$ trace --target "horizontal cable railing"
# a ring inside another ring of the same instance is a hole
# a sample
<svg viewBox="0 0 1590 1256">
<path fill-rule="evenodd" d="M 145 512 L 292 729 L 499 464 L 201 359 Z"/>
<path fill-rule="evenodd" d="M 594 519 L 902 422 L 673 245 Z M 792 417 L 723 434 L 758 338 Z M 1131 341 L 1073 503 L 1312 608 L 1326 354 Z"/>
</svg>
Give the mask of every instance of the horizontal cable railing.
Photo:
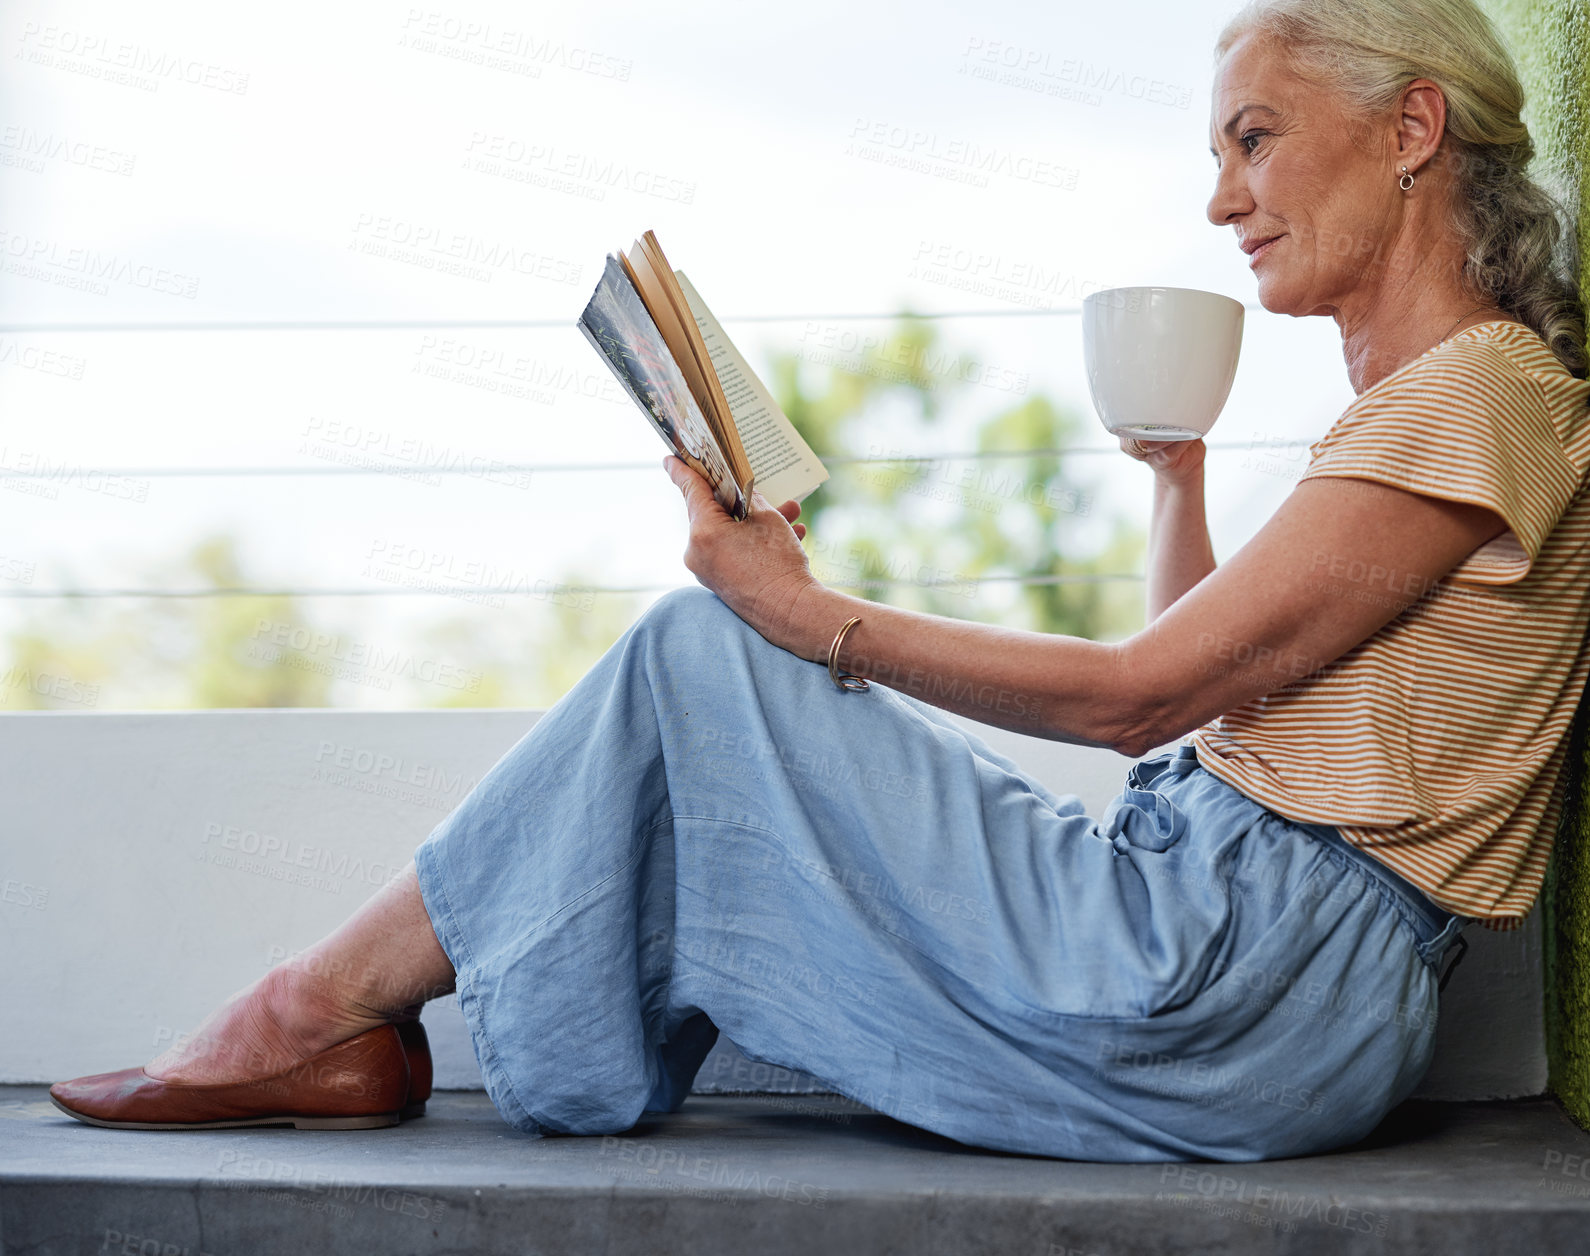
<svg viewBox="0 0 1590 1256">
<path fill-rule="evenodd" d="M 82 332 L 197 332 L 220 331 L 255 332 L 309 331 L 494 330 L 574 329 L 574 319 L 495 320 L 486 319 L 338 320 L 216 320 L 180 322 L 146 321 L 89 323 L 85 322 L 0 324 L 0 334 L 52 334 Z M 840 322 L 883 321 L 929 321 L 979 318 L 1072 317 L 1081 314 L 1081 305 L 1048 308 L 872 313 L 747 314 L 719 316 L 720 323 Z M 1259 304 L 1244 304 L 1246 310 L 1262 310 Z"/>
<path fill-rule="evenodd" d="M 422 474 L 480 476 L 479 458 L 470 458 L 471 465 L 406 462 L 390 458 L 390 465 L 337 463 L 329 466 L 300 465 L 221 467 L 96 467 L 55 464 L 33 468 L 0 467 L 0 479 L 63 479 L 72 477 L 177 478 L 357 476 L 370 475 L 404 478 Z M 963 461 L 988 461 L 1120 454 L 1118 446 L 1080 445 L 1068 447 L 1016 450 L 955 451 L 929 454 L 877 456 L 819 455 L 825 466 L 908 465 Z M 489 462 L 490 472 L 562 474 L 655 471 L 662 456 L 657 461 L 606 463 L 551 463 Z M 1208 442 L 1206 448 L 1214 452 L 1250 451 L 1260 447 L 1251 442 Z M 1306 438 L 1264 438 L 1264 449 L 1292 448 L 1312 443 Z"/>
<path fill-rule="evenodd" d="M 660 593 L 680 586 L 676 584 L 596 585 L 539 584 L 531 589 L 521 585 L 315 588 L 308 587 L 0 589 L 0 600 L 189 599 L 256 597 L 334 598 L 339 597 L 447 597 L 462 600 L 484 597 L 550 597 Z M 250 320 L 186 322 L 0 323 L 0 334 L 389 331 L 424 330 L 513 330 L 574 329 L 569 319 L 486 320 L 474 319 L 354 320 Z M 92 467 L 61 464 L 28 468 L 0 466 L 0 480 L 45 480 L 78 477 L 109 477 L 130 479 L 352 476 L 480 475 L 477 458 L 467 464 L 381 463 L 223 467 Z M 723 315 L 722 323 L 886 322 L 989 318 L 1069 317 L 1081 314 L 1080 305 L 1042 309 Z M 1025 586 L 1143 582 L 1141 573 L 1088 573 L 1069 575 L 1033 573 L 937 579 L 868 579 L 829 583 L 838 589 L 961 588 L 998 584 Z M 829 466 L 906 465 L 1119 454 L 1116 446 L 1079 445 L 1033 450 L 977 450 L 915 455 L 868 456 L 824 455 L 821 460 Z M 584 474 L 655 470 L 656 462 L 598 463 L 514 463 L 490 461 L 492 473 Z M 1209 451 L 1253 450 L 1253 442 L 1210 442 Z M 1289 448 L 1311 443 L 1302 438 L 1265 440 L 1264 448 Z"/>
<path fill-rule="evenodd" d="M 304 588 L 276 587 L 228 587 L 177 589 L 25 589 L 0 591 L 0 599 L 191 599 L 253 597 L 447 597 L 463 601 L 487 597 L 523 597 L 538 600 L 557 600 L 575 596 L 660 593 L 685 586 L 675 583 L 640 584 L 619 586 L 583 585 L 538 581 L 530 587 L 523 583 L 484 585 L 447 584 L 378 588 L 367 586 Z M 829 588 L 874 590 L 905 587 L 953 589 L 993 584 L 1050 585 L 1140 582 L 1146 577 L 1133 573 L 1080 573 L 1072 575 L 988 575 L 923 579 L 893 578 L 824 581 Z"/>
</svg>

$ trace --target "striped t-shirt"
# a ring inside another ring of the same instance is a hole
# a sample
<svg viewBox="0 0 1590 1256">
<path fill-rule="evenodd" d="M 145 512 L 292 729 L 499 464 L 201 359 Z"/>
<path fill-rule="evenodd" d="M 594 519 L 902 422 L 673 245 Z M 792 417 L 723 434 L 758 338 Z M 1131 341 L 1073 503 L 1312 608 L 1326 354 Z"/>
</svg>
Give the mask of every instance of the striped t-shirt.
<svg viewBox="0 0 1590 1256">
<path fill-rule="evenodd" d="M 1348 841 L 1382 861 L 1447 909 L 1504 929 L 1516 927 L 1537 900 L 1563 799 L 1559 787 L 1568 729 L 1590 672 L 1590 409 L 1590 383 L 1572 377 L 1534 332 L 1521 324 L 1493 320 L 1444 341 L 1361 394 L 1317 443 L 1301 478 L 1357 477 L 1447 500 L 1484 505 L 1502 517 L 1509 529 L 1475 550 L 1417 601 L 1333 663 L 1222 715 L 1191 734 L 1201 765 L 1287 819 L 1337 826 Z M 1363 571 L 1321 554 L 1320 589 L 1333 595 L 1371 598 L 1404 591 L 1406 573 Z"/>
</svg>

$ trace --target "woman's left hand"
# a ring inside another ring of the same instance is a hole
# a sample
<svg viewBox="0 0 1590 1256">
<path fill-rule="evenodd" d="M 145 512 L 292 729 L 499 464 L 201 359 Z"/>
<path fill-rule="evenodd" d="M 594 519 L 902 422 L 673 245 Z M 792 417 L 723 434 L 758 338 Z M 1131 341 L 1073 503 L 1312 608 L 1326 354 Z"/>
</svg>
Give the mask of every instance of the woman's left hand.
<svg viewBox="0 0 1590 1256">
<path fill-rule="evenodd" d="M 791 499 L 775 509 L 760 493 L 753 492 L 748 517 L 741 523 L 724 511 L 704 477 L 672 454 L 664 459 L 665 470 L 684 495 L 691 530 L 684 558 L 687 569 L 767 639 L 791 649 L 795 604 L 808 592 L 822 587 L 812 574 L 799 540 L 805 536 L 805 526 L 797 521 L 801 506 Z"/>
</svg>

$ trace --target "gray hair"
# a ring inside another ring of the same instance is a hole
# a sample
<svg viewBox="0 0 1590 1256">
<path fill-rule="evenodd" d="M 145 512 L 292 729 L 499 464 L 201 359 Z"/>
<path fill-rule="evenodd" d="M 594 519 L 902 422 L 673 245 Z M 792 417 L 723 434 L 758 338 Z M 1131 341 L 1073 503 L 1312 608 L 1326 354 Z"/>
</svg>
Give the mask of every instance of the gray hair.
<svg viewBox="0 0 1590 1256">
<path fill-rule="evenodd" d="M 1440 86 L 1448 107 L 1440 157 L 1453 171 L 1452 224 L 1467 253 L 1460 280 L 1473 298 L 1494 304 L 1533 328 L 1575 377 L 1587 375 L 1585 309 L 1574 283 L 1573 227 L 1556 201 L 1528 174 L 1535 146 L 1519 114 L 1525 100 L 1513 60 L 1489 19 L 1469 0 L 1253 0 L 1228 23 L 1215 46 L 1217 59 L 1251 31 L 1274 38 L 1299 71 L 1346 98 L 1350 109 L 1365 120 L 1385 116 L 1412 80 L 1426 78 Z"/>
</svg>

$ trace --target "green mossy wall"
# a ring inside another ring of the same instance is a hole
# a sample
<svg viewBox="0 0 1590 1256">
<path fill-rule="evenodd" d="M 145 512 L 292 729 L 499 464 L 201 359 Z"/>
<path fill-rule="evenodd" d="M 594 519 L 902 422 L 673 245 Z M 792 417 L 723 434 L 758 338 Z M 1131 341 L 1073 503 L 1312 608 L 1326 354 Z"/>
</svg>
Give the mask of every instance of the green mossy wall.
<svg viewBox="0 0 1590 1256">
<path fill-rule="evenodd" d="M 1537 146 L 1537 169 L 1577 216 L 1580 288 L 1590 300 L 1590 67 L 1590 0 L 1482 0 L 1517 57 L 1526 95 L 1526 119 Z M 1543 900 L 1546 940 L 1546 1022 L 1550 1088 L 1579 1125 L 1590 1128 L 1590 699 L 1580 706 L 1569 748 L 1566 804 Z"/>
</svg>

